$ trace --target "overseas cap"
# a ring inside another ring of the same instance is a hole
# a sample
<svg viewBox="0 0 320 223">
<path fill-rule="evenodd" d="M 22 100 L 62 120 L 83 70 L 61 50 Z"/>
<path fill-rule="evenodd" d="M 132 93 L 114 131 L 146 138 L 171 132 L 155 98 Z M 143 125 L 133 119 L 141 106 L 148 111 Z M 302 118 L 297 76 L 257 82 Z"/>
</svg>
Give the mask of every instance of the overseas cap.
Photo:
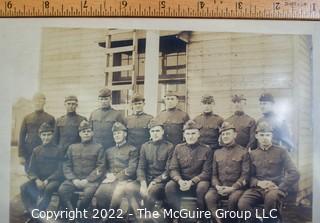
<svg viewBox="0 0 320 223">
<path fill-rule="evenodd" d="M 186 122 L 183 128 L 183 130 L 194 129 L 200 129 L 201 128 L 195 121 L 191 120 L 190 120 Z"/>
<path fill-rule="evenodd" d="M 99 97 L 110 97 L 112 93 L 110 89 L 106 88 L 104 88 L 100 90 L 99 93 Z"/>
<path fill-rule="evenodd" d="M 175 91 L 167 91 L 164 97 L 173 96 L 179 97 L 179 94 Z"/>
<path fill-rule="evenodd" d="M 227 130 L 232 129 L 236 130 L 235 126 L 231 123 L 229 122 L 223 122 L 223 123 L 219 130 L 219 133 L 223 133 L 222 132 Z"/>
<path fill-rule="evenodd" d="M 234 94 L 236 95 L 233 95 L 231 100 L 232 100 L 233 103 L 240 102 L 242 100 L 246 100 L 246 99 L 242 94 L 240 95 Z"/>
<path fill-rule="evenodd" d="M 265 122 L 260 122 L 257 127 L 256 129 L 256 133 L 259 132 L 273 132 L 273 128 L 272 127 L 269 123 Z"/>
<path fill-rule="evenodd" d="M 119 131 L 127 131 L 127 128 L 123 124 L 119 122 L 115 122 L 113 125 L 112 130 L 112 132 Z"/>
<path fill-rule="evenodd" d="M 74 101 L 78 102 L 78 98 L 77 97 L 73 95 L 70 95 L 65 97 L 65 102 L 70 101 Z"/>
<path fill-rule="evenodd" d="M 156 119 L 152 119 L 152 121 L 151 119 L 148 125 L 149 130 L 150 129 L 157 126 L 161 126 L 163 129 L 163 123 Z"/>
<path fill-rule="evenodd" d="M 203 95 L 201 99 L 201 103 L 206 104 L 210 104 L 214 103 L 214 99 L 213 96 L 209 95 Z"/>
<path fill-rule="evenodd" d="M 33 99 L 34 100 L 46 100 L 46 98 L 44 94 L 40 92 L 38 92 L 34 94 Z"/>
<path fill-rule="evenodd" d="M 92 129 L 92 128 L 89 122 L 85 120 L 83 120 L 80 124 L 78 129 L 79 131 L 79 132 L 86 129 Z"/>
<path fill-rule="evenodd" d="M 134 94 L 131 99 L 131 103 L 142 101 L 145 101 L 145 99 L 142 95 L 138 94 Z"/>
<path fill-rule="evenodd" d="M 272 94 L 270 93 L 265 93 L 261 94 L 261 95 L 259 99 L 260 103 L 262 101 L 265 101 L 274 102 L 274 98 Z"/>
<path fill-rule="evenodd" d="M 46 123 L 42 123 L 40 127 L 39 128 L 38 133 L 39 131 L 39 134 L 43 132 L 53 132 L 54 130 L 53 126 L 49 125 L 51 124 Z"/>
</svg>

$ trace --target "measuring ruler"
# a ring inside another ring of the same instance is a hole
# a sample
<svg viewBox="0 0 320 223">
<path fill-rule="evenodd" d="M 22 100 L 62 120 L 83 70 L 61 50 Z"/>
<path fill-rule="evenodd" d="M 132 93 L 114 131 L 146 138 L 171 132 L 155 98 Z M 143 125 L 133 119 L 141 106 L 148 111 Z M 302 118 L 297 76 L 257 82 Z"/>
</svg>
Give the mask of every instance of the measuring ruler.
<svg viewBox="0 0 320 223">
<path fill-rule="evenodd" d="M 221 0 L 0 0 L 0 17 L 151 17 L 184 18 L 227 18 L 250 19 L 266 19 L 309 20 L 320 20 L 320 0 Z"/>
</svg>

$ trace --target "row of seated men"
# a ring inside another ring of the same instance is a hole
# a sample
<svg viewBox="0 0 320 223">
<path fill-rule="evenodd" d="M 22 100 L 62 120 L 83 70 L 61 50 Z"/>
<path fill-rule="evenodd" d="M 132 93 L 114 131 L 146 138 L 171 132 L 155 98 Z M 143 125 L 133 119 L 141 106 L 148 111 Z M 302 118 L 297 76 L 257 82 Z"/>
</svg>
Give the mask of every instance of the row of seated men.
<svg viewBox="0 0 320 223">
<path fill-rule="evenodd" d="M 258 148 L 249 153 L 247 149 L 236 143 L 237 132 L 235 127 L 232 123 L 224 122 L 219 130 L 221 148 L 214 152 L 210 146 L 203 144 L 199 141 L 201 126 L 194 121 L 190 120 L 186 122 L 183 128 L 183 136 L 186 142 L 175 145 L 164 139 L 165 131 L 163 123 L 158 120 L 151 120 L 148 125 L 150 140 L 142 145 L 140 151 L 135 147 L 127 142 L 128 127 L 119 122 L 114 123 L 112 127 L 112 134 L 115 145 L 105 150 L 102 145 L 93 141 L 94 132 L 90 123 L 84 120 L 80 124 L 78 129 L 81 143 L 70 144 L 63 160 L 60 148 L 53 143 L 54 128 L 45 122 L 39 127 L 39 134 L 43 144 L 35 148 L 32 154 L 29 166 L 29 175 L 31 179 L 20 188 L 23 201 L 28 209 L 37 208 L 41 210 L 46 210 L 53 192 L 58 191 L 62 205 L 70 210 L 88 208 L 94 195 L 97 201 L 97 209 L 118 209 L 124 196 L 130 201 L 143 199 L 150 210 L 156 205 L 161 207 L 165 201 L 168 209 L 180 210 L 181 196 L 190 195 L 196 197 L 198 210 L 210 210 L 212 214 L 212 221 L 223 222 L 214 215 L 220 200 L 226 198 L 228 202 L 228 210 L 253 210 L 256 205 L 263 203 L 267 214 L 272 209 L 278 209 L 279 205 L 286 195 L 289 187 L 297 182 L 299 178 L 298 172 L 289 155 L 287 150 L 272 144 L 273 128 L 266 122 L 259 123 L 256 129 L 255 136 L 258 142 Z M 72 196 L 75 191 L 83 191 L 76 204 L 72 203 Z"/>
</svg>

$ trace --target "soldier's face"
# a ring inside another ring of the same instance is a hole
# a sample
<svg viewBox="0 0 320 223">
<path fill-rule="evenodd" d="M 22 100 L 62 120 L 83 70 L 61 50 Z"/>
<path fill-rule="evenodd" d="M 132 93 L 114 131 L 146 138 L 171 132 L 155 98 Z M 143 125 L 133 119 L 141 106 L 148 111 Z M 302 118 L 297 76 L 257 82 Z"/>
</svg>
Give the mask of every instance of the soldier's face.
<svg viewBox="0 0 320 223">
<path fill-rule="evenodd" d="M 74 112 L 75 112 L 78 105 L 79 104 L 75 101 L 66 101 L 65 104 L 65 106 L 67 113 Z"/>
<path fill-rule="evenodd" d="M 213 109 L 214 104 L 212 103 L 202 103 L 202 109 L 204 113 L 210 113 L 214 110 Z"/>
<path fill-rule="evenodd" d="M 177 106 L 179 101 L 178 102 L 178 97 L 176 96 L 166 96 L 164 99 L 165 104 L 167 109 L 171 109 L 176 107 Z"/>
<path fill-rule="evenodd" d="M 51 141 L 53 137 L 53 132 L 51 131 L 47 131 L 49 132 L 41 132 L 40 134 L 40 138 L 42 142 L 43 145 L 49 144 Z"/>
<path fill-rule="evenodd" d="M 188 129 L 184 131 L 184 134 L 183 134 L 187 144 L 195 144 L 198 140 L 200 136 L 200 133 L 198 129 Z"/>
<path fill-rule="evenodd" d="M 36 111 L 43 110 L 45 103 L 45 99 L 41 99 L 37 98 L 39 99 L 34 99 L 33 102 L 34 108 Z"/>
<path fill-rule="evenodd" d="M 272 145 L 272 136 L 273 136 L 272 132 L 258 132 L 257 134 L 256 132 L 256 137 L 260 146 L 263 147 L 267 147 L 271 145 Z"/>
<path fill-rule="evenodd" d="M 245 100 L 241 100 L 238 102 L 234 102 L 233 106 L 234 104 L 234 111 L 244 111 L 244 108 L 246 104 L 246 101 Z"/>
<path fill-rule="evenodd" d="M 125 141 L 127 134 L 127 132 L 123 131 L 114 131 L 113 133 L 113 137 L 116 144 L 119 144 L 123 142 L 124 141 Z"/>
<path fill-rule="evenodd" d="M 273 107 L 274 103 L 273 102 L 265 101 L 261 101 L 260 104 L 260 108 L 263 114 L 269 113 L 273 111 Z"/>
<path fill-rule="evenodd" d="M 134 113 L 142 112 L 144 108 L 145 104 L 144 101 L 136 101 L 138 102 L 133 102 L 132 105 L 132 109 Z"/>
<path fill-rule="evenodd" d="M 93 136 L 93 132 L 89 127 L 88 129 L 84 129 L 79 132 L 79 136 L 80 136 L 82 142 L 86 142 L 91 140 Z"/>
<path fill-rule="evenodd" d="M 230 130 L 223 131 L 221 134 L 221 139 L 224 144 L 228 144 L 232 143 L 235 139 L 237 134 L 234 130 L 235 129 L 228 129 Z"/>
<path fill-rule="evenodd" d="M 162 127 L 160 126 L 156 126 L 152 128 L 151 127 L 150 132 L 149 130 L 151 140 L 155 142 L 156 141 L 158 141 L 162 139 L 164 134 L 164 131 Z"/>
<path fill-rule="evenodd" d="M 111 103 L 111 97 L 99 97 L 98 100 L 101 108 L 106 108 L 110 107 Z"/>
</svg>

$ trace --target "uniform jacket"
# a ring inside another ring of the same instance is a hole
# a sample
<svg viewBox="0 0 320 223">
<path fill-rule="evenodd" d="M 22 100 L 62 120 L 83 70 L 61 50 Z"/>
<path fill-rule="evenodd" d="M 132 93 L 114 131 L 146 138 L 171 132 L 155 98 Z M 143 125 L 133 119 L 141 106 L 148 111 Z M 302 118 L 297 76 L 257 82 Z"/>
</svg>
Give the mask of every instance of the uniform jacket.
<svg viewBox="0 0 320 223">
<path fill-rule="evenodd" d="M 183 140 L 183 125 L 190 119 L 188 114 L 185 112 L 177 108 L 161 111 L 159 115 L 155 118 L 158 120 L 162 123 L 164 124 L 165 135 L 167 140 L 173 144 L 176 145 L 182 142 Z"/>
<path fill-rule="evenodd" d="M 38 146 L 42 144 L 38 131 L 41 124 L 45 123 L 45 122 L 53 126 L 55 125 L 55 121 L 54 117 L 47 113 L 43 111 L 35 111 L 24 118 L 21 126 L 19 138 L 19 157 L 23 157 L 28 160 L 31 156 L 33 149 Z"/>
<path fill-rule="evenodd" d="M 181 179 L 186 180 L 191 180 L 195 183 L 202 181 L 209 181 L 211 175 L 212 163 L 212 151 L 210 147 L 201 143 L 197 143 L 193 145 L 189 145 L 186 143 L 181 143 L 183 144 L 178 144 L 175 148 L 170 165 L 169 169 L 170 173 L 170 177 L 177 182 Z"/>
<path fill-rule="evenodd" d="M 212 187 L 217 185 L 222 186 L 231 186 L 237 189 L 243 188 L 249 183 L 250 169 L 250 160 L 249 155 L 246 149 L 235 143 L 230 144 L 232 145 L 226 145 L 220 149 L 216 150 L 213 156 L 212 173 Z"/>
<path fill-rule="evenodd" d="M 148 183 L 152 181 L 161 182 L 165 182 L 169 179 L 169 175 L 168 171 L 174 148 L 173 144 L 169 142 L 164 140 L 159 141 L 155 142 L 150 141 L 143 144 L 140 151 L 140 157 L 137 172 L 137 176 L 139 181 L 147 181 Z"/>
<path fill-rule="evenodd" d="M 99 180 L 102 176 L 102 172 L 100 171 L 104 163 L 104 151 L 101 145 L 91 141 L 89 142 L 79 143 L 70 145 L 67 151 L 66 155 L 66 159 L 63 164 L 63 171 L 64 175 L 67 180 L 81 179 L 86 179 L 90 182 L 95 182 Z"/>
</svg>

